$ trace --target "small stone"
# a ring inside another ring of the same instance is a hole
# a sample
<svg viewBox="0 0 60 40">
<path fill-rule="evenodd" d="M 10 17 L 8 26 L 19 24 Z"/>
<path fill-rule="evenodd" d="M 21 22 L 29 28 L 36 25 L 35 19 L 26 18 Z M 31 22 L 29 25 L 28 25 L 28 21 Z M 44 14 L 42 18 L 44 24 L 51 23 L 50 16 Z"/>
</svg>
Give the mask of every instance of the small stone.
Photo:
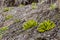
<svg viewBox="0 0 60 40">
<path fill-rule="evenodd" d="M 50 37 L 50 35 L 46 35 L 49 37 Z"/>
</svg>

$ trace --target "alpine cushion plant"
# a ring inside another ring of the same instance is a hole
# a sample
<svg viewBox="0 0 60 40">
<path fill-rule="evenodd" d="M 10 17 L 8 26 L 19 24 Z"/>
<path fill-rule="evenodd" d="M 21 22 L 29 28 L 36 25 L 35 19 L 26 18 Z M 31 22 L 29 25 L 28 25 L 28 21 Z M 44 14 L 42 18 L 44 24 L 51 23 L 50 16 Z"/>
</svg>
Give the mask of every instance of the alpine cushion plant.
<svg viewBox="0 0 60 40">
<path fill-rule="evenodd" d="M 34 20 L 29 20 L 23 24 L 23 30 L 26 30 L 31 28 L 37 26 L 38 23 Z"/>
<path fill-rule="evenodd" d="M 44 32 L 50 30 L 55 27 L 55 23 L 54 22 L 49 20 L 46 20 L 44 21 L 38 25 L 37 31 L 40 32 Z"/>
</svg>

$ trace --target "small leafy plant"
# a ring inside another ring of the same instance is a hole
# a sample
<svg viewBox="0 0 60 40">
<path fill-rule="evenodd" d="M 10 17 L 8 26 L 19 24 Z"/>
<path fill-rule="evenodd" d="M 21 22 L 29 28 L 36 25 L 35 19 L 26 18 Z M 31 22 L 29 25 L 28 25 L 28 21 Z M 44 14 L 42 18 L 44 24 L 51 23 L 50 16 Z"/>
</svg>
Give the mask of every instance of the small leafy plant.
<svg viewBox="0 0 60 40">
<path fill-rule="evenodd" d="M 9 9 L 10 8 L 6 7 L 4 8 L 4 12 L 9 11 Z"/>
<path fill-rule="evenodd" d="M 5 18 L 5 20 L 8 20 L 12 18 L 14 16 L 10 15 L 7 15 Z"/>
<path fill-rule="evenodd" d="M 55 23 L 54 22 L 49 20 L 46 20 L 41 23 L 39 25 L 37 29 L 38 32 L 44 32 L 49 30 L 55 27 Z"/>
<path fill-rule="evenodd" d="M 3 26 L 5 27 L 0 28 L 0 39 L 1 39 L 5 31 L 8 30 L 8 26 Z"/>
<path fill-rule="evenodd" d="M 20 4 L 19 7 L 24 7 L 26 5 Z"/>
<path fill-rule="evenodd" d="M 20 22 L 20 19 L 15 19 L 14 22 L 16 23 Z"/>
<path fill-rule="evenodd" d="M 26 30 L 31 28 L 37 26 L 38 23 L 34 20 L 29 20 L 23 24 L 23 30 Z"/>
<path fill-rule="evenodd" d="M 37 7 L 36 3 L 32 3 L 32 9 L 36 9 Z"/>
<path fill-rule="evenodd" d="M 0 34 L 7 30 L 8 30 L 8 26 L 3 26 L 5 27 L 0 28 Z"/>
<path fill-rule="evenodd" d="M 50 10 L 54 10 L 56 8 L 56 4 L 51 4 L 50 6 Z"/>
</svg>

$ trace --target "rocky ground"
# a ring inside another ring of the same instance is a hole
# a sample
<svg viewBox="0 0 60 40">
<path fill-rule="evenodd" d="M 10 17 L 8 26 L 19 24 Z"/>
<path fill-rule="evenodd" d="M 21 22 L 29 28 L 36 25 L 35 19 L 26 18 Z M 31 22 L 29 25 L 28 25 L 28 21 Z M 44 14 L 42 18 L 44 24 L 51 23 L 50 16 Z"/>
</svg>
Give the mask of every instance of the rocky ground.
<svg viewBox="0 0 60 40">
<path fill-rule="evenodd" d="M 31 4 L 27 5 L 23 7 L 9 7 L 12 9 L 6 12 L 4 12 L 4 8 L 0 9 L 0 27 L 8 26 L 10 28 L 8 30 L 4 32 L 1 40 L 60 40 L 60 9 L 59 9 L 57 4 L 59 3 L 56 1 L 52 2 L 56 4 L 56 8 L 54 10 L 50 10 L 50 5 L 49 1 L 45 0 L 47 1 L 44 1 L 40 3 L 38 3 L 36 4 L 37 8 L 33 9 Z M 48 19 L 53 21 L 56 25 L 56 27 L 51 30 L 47 31 L 43 33 L 39 33 L 36 29 L 38 27 L 34 27 L 25 31 L 23 30 L 22 29 L 23 23 L 27 21 L 27 20 L 31 20 L 29 19 L 33 19 L 40 23 L 41 22 Z M 13 17 L 11 19 L 7 20 L 6 21 L 5 16 L 7 16 L 8 15 L 12 15 Z M 16 19 L 21 20 L 19 22 L 15 22 Z"/>
</svg>

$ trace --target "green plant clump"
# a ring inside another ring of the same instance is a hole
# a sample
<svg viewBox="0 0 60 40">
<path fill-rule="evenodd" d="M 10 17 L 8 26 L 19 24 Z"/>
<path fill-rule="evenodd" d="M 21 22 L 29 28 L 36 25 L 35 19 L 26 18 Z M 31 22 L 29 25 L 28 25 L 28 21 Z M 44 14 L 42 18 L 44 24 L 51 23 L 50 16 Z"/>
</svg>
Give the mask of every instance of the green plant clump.
<svg viewBox="0 0 60 40">
<path fill-rule="evenodd" d="M 32 3 L 32 9 L 36 9 L 37 7 L 36 3 Z"/>
<path fill-rule="evenodd" d="M 9 9 L 10 8 L 6 7 L 4 8 L 4 12 L 9 11 Z"/>
<path fill-rule="evenodd" d="M 21 7 L 21 8 L 25 6 L 26 5 L 20 4 L 19 7 Z"/>
<path fill-rule="evenodd" d="M 54 10 L 56 8 L 56 4 L 51 4 L 50 6 L 50 10 Z"/>
<path fill-rule="evenodd" d="M 15 19 L 14 22 L 16 23 L 20 22 L 20 19 Z"/>
<path fill-rule="evenodd" d="M 7 30 L 8 30 L 8 26 L 3 26 L 5 27 L 0 28 L 0 34 Z"/>
<path fill-rule="evenodd" d="M 49 20 L 45 20 L 44 22 L 40 23 L 37 29 L 38 32 L 44 32 L 49 30 L 55 27 L 55 23 Z"/>
<path fill-rule="evenodd" d="M 10 10 L 14 8 L 12 7 L 6 7 L 2 10 L 5 12 L 9 11 Z"/>
<path fill-rule="evenodd" d="M 38 23 L 34 20 L 29 20 L 23 24 L 23 30 L 26 30 L 31 28 L 37 26 Z"/>
<path fill-rule="evenodd" d="M 10 15 L 7 15 L 5 18 L 5 20 L 8 20 L 12 18 L 14 16 Z"/>
<path fill-rule="evenodd" d="M 5 27 L 0 28 L 0 40 L 7 29 L 8 31 L 8 26 L 3 26 Z"/>
</svg>

